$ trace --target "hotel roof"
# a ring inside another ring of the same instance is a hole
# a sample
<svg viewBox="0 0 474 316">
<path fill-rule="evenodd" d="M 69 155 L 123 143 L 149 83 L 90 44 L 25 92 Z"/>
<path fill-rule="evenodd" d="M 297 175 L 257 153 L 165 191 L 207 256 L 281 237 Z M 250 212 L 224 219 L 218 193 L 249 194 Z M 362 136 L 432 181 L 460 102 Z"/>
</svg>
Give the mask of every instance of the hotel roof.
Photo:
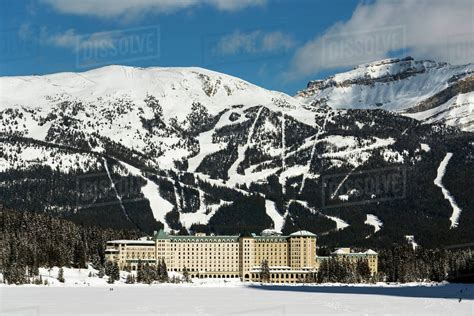
<svg viewBox="0 0 474 316">
<path fill-rule="evenodd" d="M 176 242 L 217 242 L 235 242 L 239 240 L 239 238 L 253 238 L 259 240 L 285 240 L 289 237 L 297 237 L 301 236 L 306 237 L 316 237 L 316 235 L 308 231 L 301 230 L 293 233 L 288 236 L 280 235 L 268 235 L 260 236 L 253 233 L 246 232 L 239 235 L 212 235 L 208 236 L 184 235 L 170 235 L 163 230 L 160 231 L 154 234 L 154 239 L 161 240 L 165 239 L 169 239 Z"/>
<path fill-rule="evenodd" d="M 316 235 L 315 234 L 305 230 L 302 230 L 295 232 L 289 235 L 292 236 L 301 236 L 312 237 L 316 237 Z"/>
</svg>

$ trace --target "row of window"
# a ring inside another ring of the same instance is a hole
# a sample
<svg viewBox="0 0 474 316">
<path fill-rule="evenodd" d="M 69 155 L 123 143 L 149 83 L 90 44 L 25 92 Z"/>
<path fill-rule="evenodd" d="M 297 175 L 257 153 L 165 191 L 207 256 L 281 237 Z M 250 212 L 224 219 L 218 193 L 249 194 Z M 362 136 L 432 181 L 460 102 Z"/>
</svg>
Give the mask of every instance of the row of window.
<svg viewBox="0 0 474 316">
<path fill-rule="evenodd" d="M 292 279 L 296 278 L 299 279 L 303 279 L 305 276 L 305 274 L 301 273 L 271 273 L 270 276 L 271 279 L 288 279 L 288 278 Z M 255 279 L 260 279 L 260 274 L 258 273 L 252 273 L 252 278 Z"/>
</svg>

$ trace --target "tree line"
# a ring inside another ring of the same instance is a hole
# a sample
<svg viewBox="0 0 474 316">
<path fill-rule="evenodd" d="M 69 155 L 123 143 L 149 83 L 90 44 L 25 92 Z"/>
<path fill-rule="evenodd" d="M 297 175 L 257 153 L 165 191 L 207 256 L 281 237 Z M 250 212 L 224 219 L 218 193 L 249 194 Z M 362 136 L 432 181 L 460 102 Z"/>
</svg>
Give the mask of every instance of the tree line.
<svg viewBox="0 0 474 316">
<path fill-rule="evenodd" d="M 86 268 L 88 263 L 99 269 L 105 266 L 105 249 L 107 241 L 117 239 L 137 239 L 142 235 L 136 230 L 124 230 L 108 229 L 92 226 L 79 225 L 67 220 L 57 218 L 44 214 L 6 209 L 0 207 L 0 218 L 3 235 L 0 251 L 0 270 L 4 275 L 4 280 L 10 283 L 26 283 L 29 277 L 38 275 L 38 267 L 63 267 Z"/>
<path fill-rule="evenodd" d="M 7 283 L 39 283 L 39 267 L 62 267 L 85 268 L 89 264 L 99 270 L 99 277 L 108 276 L 109 284 L 120 279 L 118 265 L 105 262 L 105 247 L 107 241 L 115 239 L 136 239 L 141 236 L 139 231 L 131 230 L 116 230 L 76 224 L 67 220 L 55 218 L 48 215 L 0 208 L 0 217 L 3 234 L 0 247 L 0 271 Z M 356 263 L 330 258 L 322 261 L 318 273 L 309 276 L 308 282 L 338 282 L 345 283 L 383 281 L 389 282 L 452 281 L 474 281 L 474 257 L 470 249 L 454 250 L 418 247 L 414 249 L 406 244 L 379 249 L 378 264 L 379 272 L 371 277 L 366 261 L 361 261 Z M 162 261 L 155 265 L 140 263 L 136 277 L 127 277 L 126 283 L 141 282 L 145 283 L 162 282 L 176 282 L 180 281 L 168 277 L 166 264 Z M 183 277 L 185 281 L 189 280 L 189 275 L 184 267 Z M 268 263 L 266 268 L 261 270 L 268 271 Z"/>
</svg>

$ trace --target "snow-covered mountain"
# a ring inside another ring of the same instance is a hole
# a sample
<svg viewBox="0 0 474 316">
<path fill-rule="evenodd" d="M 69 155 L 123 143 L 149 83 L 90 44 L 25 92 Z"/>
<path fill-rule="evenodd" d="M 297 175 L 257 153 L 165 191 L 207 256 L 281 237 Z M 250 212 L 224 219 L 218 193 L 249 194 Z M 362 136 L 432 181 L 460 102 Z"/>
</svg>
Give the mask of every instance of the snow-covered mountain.
<svg viewBox="0 0 474 316">
<path fill-rule="evenodd" d="M 137 68 L 121 66 L 109 66 L 81 73 L 64 73 L 42 76 L 0 77 L 0 138 L 2 145 L 0 156 L 0 192 L 5 204 L 12 208 L 51 212 L 82 223 L 123 228 L 135 228 L 149 232 L 162 226 L 168 229 L 201 229 L 222 233 L 234 233 L 244 230 L 259 232 L 266 229 L 288 232 L 305 229 L 318 233 L 322 243 L 372 245 L 391 243 L 412 234 L 418 244 L 469 240 L 473 230 L 472 197 L 473 178 L 473 135 L 442 124 L 423 124 L 404 113 L 419 108 L 425 112 L 437 109 L 435 95 L 455 85 L 440 88 L 454 77 L 470 69 L 407 61 L 381 61 L 365 67 L 379 73 L 372 79 L 358 70 L 316 83 L 295 97 L 261 88 L 237 78 L 199 68 Z M 374 174 L 380 180 L 402 175 L 402 191 L 372 190 L 357 184 L 362 179 L 372 179 Z M 345 87 L 352 99 L 366 96 L 356 109 L 342 109 L 341 92 Z M 393 96 L 385 101 L 389 110 L 403 110 L 404 116 L 374 107 L 371 102 L 379 100 L 376 95 Z M 424 80 L 437 87 L 423 90 L 419 77 L 429 73 Z M 406 108 L 401 100 L 419 100 Z M 448 151 L 452 157 L 439 168 Z M 462 83 L 457 91 L 465 95 Z M 417 67 L 402 66 L 409 62 Z M 466 75 L 455 82 L 466 81 Z M 374 96 L 367 96 L 373 88 Z M 399 81 L 404 83 L 396 90 Z"/>
<path fill-rule="evenodd" d="M 456 66 L 427 60 L 417 61 L 410 57 L 402 59 L 389 59 L 361 65 L 348 72 L 340 73 L 323 80 L 316 80 L 309 82 L 306 89 L 298 92 L 297 98 L 304 103 L 317 105 L 324 104 L 336 109 L 371 109 L 378 108 L 396 112 L 428 123 L 439 122 L 458 127 L 467 131 L 474 131 L 474 64 Z"/>
<path fill-rule="evenodd" d="M 166 155 L 154 155 L 162 167 L 173 167 L 172 162 L 192 155 L 194 149 L 190 144 L 184 145 L 177 129 L 192 129 L 191 124 L 203 124 L 199 120 L 208 120 L 216 117 L 233 106 L 237 107 L 233 112 L 233 118 L 241 115 L 247 106 L 261 105 L 270 109 L 281 110 L 303 122 L 312 124 L 312 118 L 294 98 L 279 92 L 269 91 L 233 77 L 199 68 L 137 68 L 121 66 L 109 66 L 82 73 L 65 73 L 43 76 L 7 77 L 0 78 L 0 103 L 3 109 L 11 109 L 3 115 L 4 124 L 1 132 L 14 133 L 40 140 L 50 140 L 55 138 L 54 131 L 61 133 L 61 126 L 65 117 L 75 117 L 68 129 L 68 133 L 99 134 L 130 148 L 146 153 L 158 151 Z M 7 119 L 17 113 L 25 113 L 17 124 L 9 124 Z M 244 119 L 229 120 L 230 111 L 216 127 L 225 125 L 226 121 L 237 123 Z M 93 149 L 101 151 L 101 145 L 97 144 Z M 205 117 L 199 118 L 201 109 Z"/>
<path fill-rule="evenodd" d="M 41 76 L 0 77 L 0 101 L 3 108 L 10 107 L 24 106 L 38 108 L 49 107 L 53 102 L 62 101 L 79 101 L 85 104 L 93 103 L 103 107 L 109 106 L 108 101 L 119 99 L 133 103 L 140 107 L 146 107 L 145 100 L 146 95 L 152 95 L 159 99 L 165 120 L 175 117 L 179 120 L 184 119 L 191 109 L 191 103 L 205 103 L 210 115 L 215 115 L 232 105 L 240 104 L 245 105 L 254 104 L 257 99 L 262 105 L 273 104 L 273 99 L 281 98 L 281 102 L 289 102 L 293 106 L 298 103 L 292 98 L 280 92 L 269 91 L 237 78 L 223 74 L 200 68 L 162 68 L 158 67 L 142 68 L 137 68 L 125 66 L 108 66 L 80 73 L 63 73 Z M 145 115 L 152 116 L 153 112 L 145 112 Z M 18 91 L 28 91 L 28 93 L 18 93 Z"/>
</svg>

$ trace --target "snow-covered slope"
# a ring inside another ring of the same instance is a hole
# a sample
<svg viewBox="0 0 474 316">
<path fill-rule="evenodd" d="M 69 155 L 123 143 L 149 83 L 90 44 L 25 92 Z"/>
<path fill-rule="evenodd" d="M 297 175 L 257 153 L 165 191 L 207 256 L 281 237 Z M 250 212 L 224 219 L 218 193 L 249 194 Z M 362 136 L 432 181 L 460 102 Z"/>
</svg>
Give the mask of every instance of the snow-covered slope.
<svg viewBox="0 0 474 316">
<path fill-rule="evenodd" d="M 474 64 L 456 66 L 427 60 L 417 61 L 410 57 L 402 59 L 389 59 L 361 65 L 350 71 L 334 75 L 324 80 L 315 80 L 308 83 L 308 88 L 299 92 L 296 97 L 306 104 L 327 105 L 336 109 L 350 108 L 355 109 L 373 109 L 377 108 L 404 113 L 412 117 L 429 122 L 443 122 L 470 131 L 474 130 L 474 95 L 470 92 L 474 92 Z"/>
<path fill-rule="evenodd" d="M 122 145 L 148 154 L 158 151 L 163 153 L 157 162 L 164 167 L 173 167 L 173 162 L 193 155 L 192 144 L 184 144 L 179 130 L 192 129 L 192 124 L 212 124 L 211 119 L 218 120 L 220 114 L 236 106 L 234 115 L 239 115 L 250 106 L 261 105 L 276 111 L 282 111 L 302 122 L 312 125 L 314 120 L 310 111 L 304 109 L 296 99 L 282 93 L 266 90 L 234 77 L 199 68 L 137 68 L 122 66 L 109 66 L 81 73 L 64 73 L 42 76 L 4 77 L 0 78 L 0 104 L 3 111 L 1 132 L 14 133 L 39 140 L 50 140 L 54 138 L 53 131 L 61 129 L 61 125 L 68 124 L 68 129 L 77 133 L 91 134 L 96 133 Z M 230 112 L 219 121 L 217 127 L 240 122 L 245 118 L 233 122 L 229 119 Z M 102 143 L 98 142 L 93 145 L 95 151 L 103 151 Z M 194 126 L 194 133 L 204 126 Z M 209 150 L 204 142 L 202 151 Z"/>
<path fill-rule="evenodd" d="M 473 155 L 470 134 L 442 125 L 419 124 L 418 120 L 369 106 L 378 97 L 396 95 L 386 102 L 387 107 L 429 122 L 439 122 L 435 115 L 444 115 L 446 109 L 456 109 L 448 123 L 470 124 L 459 116 L 469 114 L 471 92 L 462 92 L 471 84 L 460 76 L 456 87 L 445 84 L 452 77 L 469 68 L 407 60 L 396 62 L 387 61 L 335 77 L 315 85 L 295 98 L 279 92 L 266 90 L 234 77 L 198 68 L 137 68 L 121 66 L 109 66 L 81 73 L 63 73 L 55 75 L 0 78 L 0 192 L 10 207 L 58 213 L 82 222 L 151 232 L 162 227 L 175 230 L 207 227 L 210 232 L 233 234 L 246 230 L 257 232 L 267 229 L 289 233 L 296 230 L 308 230 L 342 244 L 357 242 L 365 244 L 376 238 L 395 239 L 394 228 L 401 237 L 415 233 L 420 244 L 437 242 L 433 237 L 420 234 L 418 230 L 434 226 L 439 231 L 449 226 L 450 216 L 439 202 L 444 196 L 433 182 L 438 165 L 448 151 L 455 154 L 443 179 L 462 210 L 470 209 L 469 202 L 459 190 L 471 184 L 469 157 Z M 404 169 L 411 173 L 408 178 L 420 181 L 405 182 L 407 197 L 401 200 L 399 192 L 387 192 L 387 170 Z M 375 110 L 339 109 L 343 103 L 335 103 L 344 89 L 349 90 L 352 100 L 366 95 L 360 106 Z M 458 226 L 444 233 L 469 238 L 469 212 L 464 211 L 456 219 Z M 383 191 L 373 191 L 357 183 L 372 174 L 384 183 Z M 323 95 L 330 96 L 326 103 L 334 107 L 317 105 Z M 416 107 L 403 107 L 406 100 L 416 101 Z M 419 191 L 436 195 L 420 200 Z M 444 85 L 450 89 L 442 96 L 438 90 Z M 361 203 L 376 205 L 377 209 L 357 206 Z M 464 182 L 450 183 L 458 175 Z M 364 73 L 368 68 L 373 75 L 372 80 Z M 459 175 L 450 170 L 468 170 Z M 445 100 L 442 107 L 431 106 Z M 406 225 L 408 231 L 397 231 Z M 432 87 L 424 87 L 420 80 Z"/>
<path fill-rule="evenodd" d="M 240 104 L 247 105 L 255 105 L 256 100 L 263 105 L 272 104 L 274 98 L 280 98 L 294 106 L 298 103 L 292 98 L 282 93 L 269 91 L 234 77 L 204 69 L 195 67 L 183 68 L 162 68 L 158 67 L 144 68 L 137 68 L 125 66 L 108 66 L 80 73 L 62 73 L 40 76 L 0 77 L 0 103 L 3 108 L 8 107 L 26 106 L 37 108 L 51 105 L 52 101 L 78 100 L 86 105 L 90 103 L 107 106 L 111 100 L 123 98 L 137 106 L 145 106 L 145 97 L 150 94 L 159 99 L 165 119 L 175 117 L 179 120 L 184 119 L 191 109 L 191 105 L 195 102 L 205 104 L 210 114 L 215 115 L 227 107 Z M 21 91 L 28 91 L 28 93 L 17 93 Z"/>
</svg>

